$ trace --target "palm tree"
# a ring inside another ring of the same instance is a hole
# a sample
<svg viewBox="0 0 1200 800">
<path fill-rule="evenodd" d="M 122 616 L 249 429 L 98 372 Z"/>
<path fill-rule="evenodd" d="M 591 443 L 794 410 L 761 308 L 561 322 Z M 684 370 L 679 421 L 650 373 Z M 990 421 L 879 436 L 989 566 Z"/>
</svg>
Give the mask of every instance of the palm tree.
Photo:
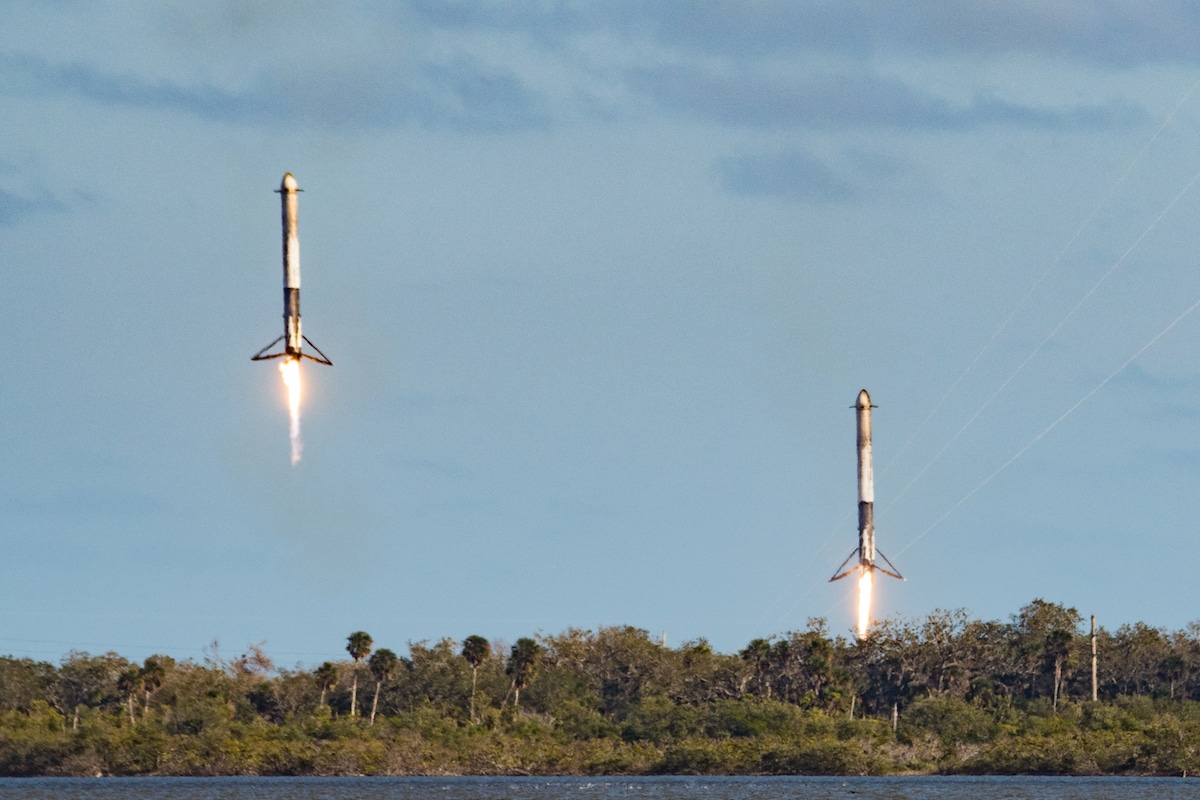
<svg viewBox="0 0 1200 800">
<path fill-rule="evenodd" d="M 461 654 L 472 667 L 472 690 L 470 704 L 470 714 L 472 721 L 476 721 L 475 705 L 477 678 L 477 668 L 490 655 L 490 644 L 483 636 L 473 635 L 463 641 Z"/>
<path fill-rule="evenodd" d="M 369 724 L 373 726 L 376 714 L 381 685 L 393 676 L 399 664 L 399 660 L 394 652 L 386 648 L 382 648 L 370 656 L 368 663 L 369 668 L 376 680 L 375 690 L 372 705 Z"/>
<path fill-rule="evenodd" d="M 1057 714 L 1057 707 L 1062 679 L 1062 668 L 1071 653 L 1072 636 L 1070 632 L 1062 629 L 1053 630 L 1046 636 L 1044 646 L 1047 659 L 1053 664 L 1054 675 L 1053 682 L 1053 698 L 1052 707 L 1055 714 Z"/>
<path fill-rule="evenodd" d="M 336 666 L 330 662 L 326 661 L 314 671 L 314 677 L 317 685 L 320 690 L 320 705 L 326 705 L 326 693 L 336 687 L 338 682 L 338 676 Z"/>
<path fill-rule="evenodd" d="M 357 712 L 356 702 L 358 667 L 361 660 L 370 654 L 373 642 L 369 634 L 364 631 L 356 631 L 348 636 L 347 652 L 351 655 L 354 662 L 352 693 L 351 716 L 356 716 Z"/>
<path fill-rule="evenodd" d="M 134 716 L 134 696 L 143 688 L 141 669 L 134 663 L 119 674 L 117 683 L 119 690 L 125 694 L 131 726 L 135 721 Z"/>
<path fill-rule="evenodd" d="M 526 687 L 535 675 L 542 653 L 542 647 L 532 639 L 524 637 L 519 639 L 512 647 L 510 657 L 506 666 L 506 672 L 512 679 L 511 688 L 514 692 L 514 707 L 519 708 L 519 693 L 521 689 Z"/>
<path fill-rule="evenodd" d="M 144 694 L 144 715 L 148 710 L 149 702 L 151 694 L 158 689 L 161 685 L 166 673 L 166 669 L 163 663 L 158 657 L 151 656 L 145 659 L 141 672 Z"/>
<path fill-rule="evenodd" d="M 773 652 L 772 646 L 768 640 L 761 638 L 755 638 L 739 654 L 741 659 L 754 667 L 760 694 L 765 691 L 765 697 L 769 700 L 771 696 L 771 685 L 768 679 L 767 674 Z"/>
<path fill-rule="evenodd" d="M 1180 654 L 1172 653 L 1159 664 L 1159 677 L 1169 682 L 1170 699 L 1174 699 L 1177 684 L 1184 681 L 1188 677 L 1189 669 L 1188 664 Z"/>
</svg>

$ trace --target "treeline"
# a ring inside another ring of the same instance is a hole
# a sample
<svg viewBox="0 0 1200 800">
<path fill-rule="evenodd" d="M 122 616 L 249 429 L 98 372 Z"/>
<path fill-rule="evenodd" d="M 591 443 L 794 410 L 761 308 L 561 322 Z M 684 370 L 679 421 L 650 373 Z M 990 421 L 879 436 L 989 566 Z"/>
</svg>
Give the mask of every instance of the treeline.
<svg viewBox="0 0 1200 800">
<path fill-rule="evenodd" d="M 0 775 L 419 774 L 867 774 L 928 773 L 1188 775 L 1200 771 L 1200 624 L 1174 633 L 1139 624 L 1097 633 L 1097 702 L 1092 701 L 1091 641 L 1076 610 L 1036 599 L 1006 622 L 972 620 L 965 611 L 937 611 L 920 620 L 884 620 L 863 641 L 831 636 L 823 619 L 810 620 L 805 630 L 752 641 L 738 653 L 718 654 L 702 639 L 667 648 L 640 629 L 616 627 L 523 638 L 510 645 L 475 637 L 408 644 L 402 657 L 359 630 L 347 637 L 347 659 L 310 668 L 278 668 L 259 645 L 227 660 L 212 646 L 201 663 L 157 655 L 137 664 L 118 655 L 71 652 L 56 664 L 0 657 Z"/>
</svg>

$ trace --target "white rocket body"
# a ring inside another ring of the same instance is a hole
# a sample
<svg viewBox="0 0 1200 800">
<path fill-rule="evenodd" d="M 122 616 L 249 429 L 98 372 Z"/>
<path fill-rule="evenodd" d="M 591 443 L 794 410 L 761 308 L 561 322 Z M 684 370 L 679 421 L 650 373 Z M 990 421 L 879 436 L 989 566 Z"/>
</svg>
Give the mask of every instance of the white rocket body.
<svg viewBox="0 0 1200 800">
<path fill-rule="evenodd" d="M 856 417 L 856 435 L 858 491 L 858 545 L 830 580 L 837 580 L 855 572 L 872 572 L 877 570 L 895 578 L 904 580 L 883 554 L 877 552 L 875 545 L 875 531 L 873 514 L 874 494 L 871 411 L 873 407 L 869 393 L 864 389 L 859 393 L 854 406 Z M 887 568 L 877 563 L 877 556 L 883 560 Z M 856 563 L 848 569 L 845 568 L 857 557 Z"/>
<path fill-rule="evenodd" d="M 860 392 L 856 402 L 858 477 L 859 565 L 873 569 L 875 560 L 875 551 L 873 513 L 874 496 L 871 427 L 871 404 L 869 395 L 865 389 Z"/>
<path fill-rule="evenodd" d="M 302 332 L 300 309 L 300 257 L 298 231 L 298 194 L 300 190 L 292 173 L 286 173 L 277 192 L 281 195 L 282 245 L 283 261 L 283 308 L 284 334 L 253 356 L 251 360 L 266 360 L 280 357 L 297 360 L 305 358 L 327 365 L 333 364 Z M 282 352 L 266 353 L 281 341 L 283 345 Z M 303 351 L 304 344 L 308 344 L 318 355 L 313 355 Z"/>
<path fill-rule="evenodd" d="M 302 333 L 299 301 L 300 289 L 300 257 L 298 233 L 298 184 L 290 172 L 283 177 L 280 189 L 282 212 L 283 292 L 283 313 L 285 332 L 285 354 L 299 358 L 302 352 L 303 337 Z"/>
</svg>

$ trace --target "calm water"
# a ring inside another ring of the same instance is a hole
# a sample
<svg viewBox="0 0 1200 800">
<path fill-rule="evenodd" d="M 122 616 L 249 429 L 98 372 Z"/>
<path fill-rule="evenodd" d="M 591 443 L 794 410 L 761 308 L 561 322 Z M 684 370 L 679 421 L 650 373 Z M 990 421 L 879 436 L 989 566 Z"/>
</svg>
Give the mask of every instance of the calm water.
<svg viewBox="0 0 1200 800">
<path fill-rule="evenodd" d="M 42 800 L 152 800 L 481 800 L 693 800 L 820 800 L 836 798 L 859 800 L 975 800 L 979 798 L 1000 798 L 1004 800 L 1171 800 L 1200 797 L 1200 779 L 1084 778 L 947 778 L 925 777 L 901 778 L 704 778 L 668 777 L 660 778 L 112 778 L 83 779 L 0 779 L 0 799 Z"/>
</svg>

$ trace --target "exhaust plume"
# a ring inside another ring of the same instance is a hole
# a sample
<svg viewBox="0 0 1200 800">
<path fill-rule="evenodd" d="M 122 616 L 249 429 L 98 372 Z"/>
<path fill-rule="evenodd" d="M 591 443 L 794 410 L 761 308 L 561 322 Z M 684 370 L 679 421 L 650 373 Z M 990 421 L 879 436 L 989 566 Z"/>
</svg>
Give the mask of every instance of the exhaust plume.
<svg viewBox="0 0 1200 800">
<path fill-rule="evenodd" d="M 291 464 L 294 466 L 300 461 L 303 447 L 301 438 L 300 417 L 300 404 L 301 386 L 299 364 L 299 359 L 289 358 L 280 363 L 279 367 L 288 395 L 288 400 L 290 420 L 289 431 L 291 446 Z"/>
</svg>

